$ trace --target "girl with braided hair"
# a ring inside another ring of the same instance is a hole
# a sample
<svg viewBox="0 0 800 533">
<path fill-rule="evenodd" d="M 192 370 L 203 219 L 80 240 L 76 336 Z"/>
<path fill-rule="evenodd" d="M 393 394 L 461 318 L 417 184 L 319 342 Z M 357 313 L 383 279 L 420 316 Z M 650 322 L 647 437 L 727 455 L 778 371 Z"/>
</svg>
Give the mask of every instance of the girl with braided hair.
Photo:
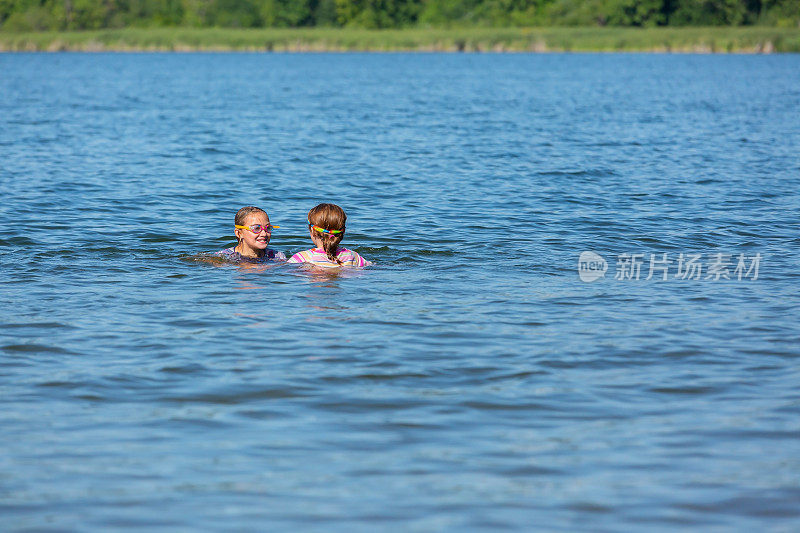
<svg viewBox="0 0 800 533">
<path fill-rule="evenodd" d="M 289 259 L 288 263 L 308 263 L 321 267 L 340 267 L 345 266 L 362 267 L 372 264 L 357 253 L 348 249 L 339 246 L 345 234 L 346 214 L 342 208 L 335 204 L 323 203 L 311 209 L 308 214 L 308 224 L 310 237 L 316 248 L 300 252 L 294 255 Z"/>
</svg>

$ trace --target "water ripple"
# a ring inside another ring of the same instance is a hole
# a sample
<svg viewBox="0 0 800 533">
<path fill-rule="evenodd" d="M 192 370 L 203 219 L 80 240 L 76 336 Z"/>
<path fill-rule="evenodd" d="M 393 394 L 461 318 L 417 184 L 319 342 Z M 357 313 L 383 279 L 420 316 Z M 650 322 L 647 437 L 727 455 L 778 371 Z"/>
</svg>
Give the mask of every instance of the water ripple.
<svg viewBox="0 0 800 533">
<path fill-rule="evenodd" d="M 0 54 L 0 186 L 0 265 L 0 391 L 0 513 L 11 530 L 164 529 L 324 529 L 528 530 L 534 522 L 558 531 L 698 528 L 791 530 L 797 520 L 798 325 L 797 257 L 800 77 L 797 56 L 462 54 Z M 345 243 L 375 263 L 364 271 L 320 272 L 284 264 L 244 265 L 209 263 L 210 253 L 234 245 L 233 214 L 243 205 L 260 205 L 279 226 L 269 246 L 289 254 L 309 247 L 306 211 L 321 200 L 340 203 L 349 215 Z M 709 257 L 762 254 L 759 279 L 706 279 Z M 578 278 L 578 256 L 592 250 L 609 262 L 605 277 L 587 284 Z M 676 279 L 679 254 L 704 254 L 703 279 Z M 619 279 L 620 254 L 644 254 L 640 280 Z M 652 257 L 672 260 L 670 277 L 646 279 Z"/>
</svg>

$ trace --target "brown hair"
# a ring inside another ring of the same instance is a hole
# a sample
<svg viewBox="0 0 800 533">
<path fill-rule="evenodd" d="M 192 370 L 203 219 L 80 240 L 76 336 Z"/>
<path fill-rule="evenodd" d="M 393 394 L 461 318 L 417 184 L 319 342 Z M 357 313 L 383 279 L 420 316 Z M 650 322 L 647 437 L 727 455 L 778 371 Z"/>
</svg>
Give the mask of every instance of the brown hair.
<svg viewBox="0 0 800 533">
<path fill-rule="evenodd" d="M 238 210 L 235 216 L 235 225 L 243 225 L 245 220 L 250 214 L 257 213 L 262 213 L 268 218 L 269 218 L 267 214 L 264 210 L 254 206 L 246 206 Z"/>
<path fill-rule="evenodd" d="M 337 249 L 344 236 L 346 221 L 346 215 L 343 209 L 336 204 L 322 203 L 311 209 L 308 214 L 309 229 L 313 225 L 329 230 L 339 230 L 343 233 L 334 234 L 330 233 L 321 233 L 315 232 L 315 234 L 321 238 L 323 244 L 323 248 L 329 260 L 341 265 L 342 263 L 336 256 Z"/>
</svg>

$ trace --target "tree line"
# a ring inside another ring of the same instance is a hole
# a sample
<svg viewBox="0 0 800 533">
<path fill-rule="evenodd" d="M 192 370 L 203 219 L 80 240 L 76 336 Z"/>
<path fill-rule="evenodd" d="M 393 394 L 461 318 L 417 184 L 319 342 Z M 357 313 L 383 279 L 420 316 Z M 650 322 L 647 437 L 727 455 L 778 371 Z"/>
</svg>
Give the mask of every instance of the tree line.
<svg viewBox="0 0 800 533">
<path fill-rule="evenodd" d="M 245 28 L 278 27 L 349 27 L 375 29 L 387 28 L 492 26 L 616 26 L 639 27 L 666 26 L 740 26 L 744 25 L 799 26 L 800 22 L 800 0 L 0 0 L 0 29 L 8 31 L 83 30 L 110 28 L 171 26 Z"/>
</svg>

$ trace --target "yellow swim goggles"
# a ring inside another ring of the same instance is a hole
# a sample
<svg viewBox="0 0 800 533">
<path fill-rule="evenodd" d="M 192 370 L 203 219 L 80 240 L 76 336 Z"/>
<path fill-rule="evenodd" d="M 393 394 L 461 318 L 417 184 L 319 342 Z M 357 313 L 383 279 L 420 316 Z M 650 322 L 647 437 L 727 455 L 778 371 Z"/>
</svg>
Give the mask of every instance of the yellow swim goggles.
<svg viewBox="0 0 800 533">
<path fill-rule="evenodd" d="M 258 234 L 264 231 L 267 233 L 272 233 L 272 230 L 276 228 L 280 228 L 280 226 L 266 225 L 256 224 L 249 226 L 239 225 L 235 225 L 235 228 L 240 229 L 246 229 L 250 231 L 255 234 Z"/>
</svg>

